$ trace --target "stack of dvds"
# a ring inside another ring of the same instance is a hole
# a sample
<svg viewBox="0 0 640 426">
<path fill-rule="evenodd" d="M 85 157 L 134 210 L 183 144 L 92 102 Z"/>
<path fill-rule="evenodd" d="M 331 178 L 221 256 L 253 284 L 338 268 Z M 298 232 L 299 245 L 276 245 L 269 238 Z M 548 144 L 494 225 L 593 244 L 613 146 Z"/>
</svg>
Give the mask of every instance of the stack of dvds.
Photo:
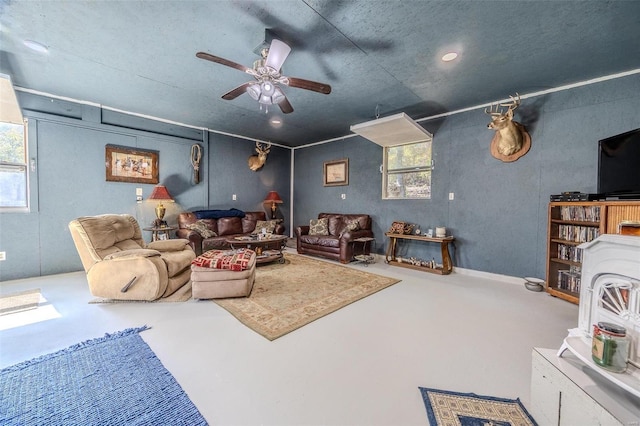
<svg viewBox="0 0 640 426">
<path fill-rule="evenodd" d="M 561 219 L 564 220 L 578 221 L 591 222 L 600 222 L 600 206 L 562 206 L 561 209 Z"/>
<path fill-rule="evenodd" d="M 580 243 L 587 242 L 591 241 L 599 236 L 599 229 L 595 227 L 586 226 L 566 225 L 559 225 L 558 230 L 558 237 L 563 240 L 576 242 Z"/>
<path fill-rule="evenodd" d="M 580 268 L 576 267 L 571 267 L 570 270 L 562 270 L 558 271 L 558 288 L 564 290 L 572 292 L 579 293 L 580 291 L 580 287 L 581 275 Z"/>
<path fill-rule="evenodd" d="M 582 249 L 575 246 L 570 246 L 562 244 L 558 244 L 558 259 L 570 261 L 580 263 L 582 262 Z"/>
</svg>

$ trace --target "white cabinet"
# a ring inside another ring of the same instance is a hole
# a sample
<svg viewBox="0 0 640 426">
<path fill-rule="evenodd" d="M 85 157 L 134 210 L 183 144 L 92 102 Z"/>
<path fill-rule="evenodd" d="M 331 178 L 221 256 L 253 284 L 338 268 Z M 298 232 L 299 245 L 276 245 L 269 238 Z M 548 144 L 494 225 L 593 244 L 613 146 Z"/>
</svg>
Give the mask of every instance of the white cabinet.
<svg viewBox="0 0 640 426">
<path fill-rule="evenodd" d="M 539 425 L 562 425 L 571 426 L 610 425 L 640 426 L 640 399 L 626 391 L 603 379 L 571 354 L 565 353 L 561 359 L 556 356 L 557 350 L 534 348 L 532 355 L 531 397 L 530 412 Z"/>
</svg>

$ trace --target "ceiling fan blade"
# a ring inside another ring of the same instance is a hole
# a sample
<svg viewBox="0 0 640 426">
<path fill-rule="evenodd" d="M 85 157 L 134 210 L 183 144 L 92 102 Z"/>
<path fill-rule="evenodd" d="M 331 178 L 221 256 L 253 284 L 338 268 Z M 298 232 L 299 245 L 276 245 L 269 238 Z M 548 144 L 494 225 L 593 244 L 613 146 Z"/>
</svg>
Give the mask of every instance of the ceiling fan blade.
<svg viewBox="0 0 640 426">
<path fill-rule="evenodd" d="M 195 54 L 198 58 L 207 60 L 227 66 L 237 69 L 244 72 L 248 72 L 249 68 L 245 66 L 229 60 L 204 52 L 199 52 Z"/>
<path fill-rule="evenodd" d="M 286 97 L 286 95 L 284 98 L 278 105 L 283 113 L 286 114 L 293 112 L 294 110 L 292 106 Z"/>
<path fill-rule="evenodd" d="M 252 82 L 247 82 L 233 89 L 222 96 L 222 99 L 228 100 L 232 100 L 236 98 L 246 92 L 247 87 L 250 87 L 248 86 L 254 83 Z"/>
<path fill-rule="evenodd" d="M 273 39 L 269 48 L 269 52 L 266 59 L 265 66 L 269 67 L 279 72 L 291 49 L 288 45 L 281 41 L 277 39 Z"/>
<path fill-rule="evenodd" d="M 298 78 L 288 77 L 288 86 L 318 92 L 324 94 L 331 94 L 331 86 L 327 84 L 312 81 Z"/>
</svg>

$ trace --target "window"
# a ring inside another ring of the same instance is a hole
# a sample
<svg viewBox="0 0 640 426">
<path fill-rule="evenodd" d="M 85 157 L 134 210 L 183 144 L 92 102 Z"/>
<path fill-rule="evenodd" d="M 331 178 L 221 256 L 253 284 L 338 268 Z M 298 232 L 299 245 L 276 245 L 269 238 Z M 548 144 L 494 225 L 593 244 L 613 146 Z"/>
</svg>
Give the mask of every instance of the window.
<svg viewBox="0 0 640 426">
<path fill-rule="evenodd" d="M 13 124 L 0 122 L 0 211 L 25 211 L 29 208 L 28 201 L 28 179 L 26 137 L 26 124 Z"/>
<path fill-rule="evenodd" d="M 431 199 L 431 177 L 432 163 L 431 158 L 432 144 L 430 140 L 420 142 L 388 147 L 384 147 L 384 165 L 382 199 Z"/>
</svg>

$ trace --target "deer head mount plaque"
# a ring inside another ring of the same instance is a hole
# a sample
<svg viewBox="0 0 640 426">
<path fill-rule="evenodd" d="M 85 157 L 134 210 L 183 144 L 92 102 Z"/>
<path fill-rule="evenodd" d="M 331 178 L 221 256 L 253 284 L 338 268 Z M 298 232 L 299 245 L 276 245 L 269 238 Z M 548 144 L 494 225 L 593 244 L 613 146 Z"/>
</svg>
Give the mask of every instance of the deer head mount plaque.
<svg viewBox="0 0 640 426">
<path fill-rule="evenodd" d="M 510 96 L 511 102 L 489 107 L 484 112 L 492 116 L 491 122 L 486 127 L 496 131 L 491 143 L 490 150 L 492 156 L 504 162 L 511 162 L 515 161 L 526 154 L 529 150 L 531 146 L 531 140 L 530 136 L 523 125 L 513 120 L 514 111 L 520 104 L 520 97 L 516 92 L 516 97 Z M 503 106 L 507 108 L 505 112 Z"/>
<path fill-rule="evenodd" d="M 249 156 L 248 161 L 248 166 L 252 171 L 256 171 L 263 167 L 267 159 L 267 155 L 270 151 L 271 144 L 262 144 L 256 141 L 256 147 L 255 149 L 258 155 Z"/>
</svg>

